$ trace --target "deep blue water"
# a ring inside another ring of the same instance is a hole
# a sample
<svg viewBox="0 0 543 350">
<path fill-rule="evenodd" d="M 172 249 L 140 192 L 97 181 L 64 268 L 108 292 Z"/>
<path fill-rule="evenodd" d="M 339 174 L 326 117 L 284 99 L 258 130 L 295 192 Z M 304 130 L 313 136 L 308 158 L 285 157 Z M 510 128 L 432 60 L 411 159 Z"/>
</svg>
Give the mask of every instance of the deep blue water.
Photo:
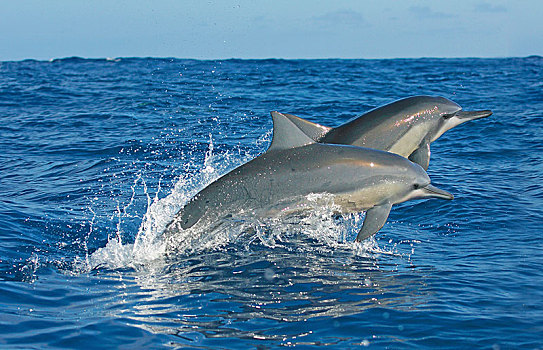
<svg viewBox="0 0 543 350">
<path fill-rule="evenodd" d="M 310 346 L 431 349 L 436 348 L 543 349 L 543 57 L 495 59 L 293 60 L 239 60 L 209 61 L 137 58 L 113 60 L 62 59 L 51 61 L 0 62 L 0 346 L 11 348 L 139 348 L 143 347 L 270 348 L 282 346 Z M 411 201 L 393 207 L 388 223 L 376 236 L 363 244 L 352 243 L 362 219 L 358 215 L 342 222 L 326 220 L 326 213 L 318 213 L 300 225 L 279 223 L 256 231 L 239 232 L 233 227 L 202 237 L 175 254 L 165 254 L 164 226 L 194 193 L 222 174 L 265 151 L 271 139 L 271 110 L 291 113 L 333 127 L 376 107 L 410 95 L 439 95 L 450 98 L 468 110 L 492 109 L 494 116 L 455 127 L 433 143 L 429 174 L 434 184 L 455 194 L 454 201 Z"/>
</svg>

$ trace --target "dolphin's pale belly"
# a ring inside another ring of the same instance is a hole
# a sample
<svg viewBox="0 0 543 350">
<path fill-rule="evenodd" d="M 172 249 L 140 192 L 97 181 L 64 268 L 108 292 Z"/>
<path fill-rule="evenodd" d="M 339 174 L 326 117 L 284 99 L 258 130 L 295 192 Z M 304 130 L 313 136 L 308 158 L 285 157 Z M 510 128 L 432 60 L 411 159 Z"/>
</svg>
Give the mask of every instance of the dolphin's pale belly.
<svg viewBox="0 0 543 350">
<path fill-rule="evenodd" d="M 330 193 L 323 189 L 308 193 L 285 196 L 279 199 L 272 194 L 281 191 L 277 188 L 269 188 L 267 193 L 260 193 L 256 197 L 251 190 L 240 190 L 244 185 L 238 186 L 235 195 L 226 196 L 222 193 L 214 193 L 218 197 L 212 198 L 203 196 L 186 206 L 176 217 L 170 228 L 176 230 L 188 228 L 195 223 L 200 227 L 205 227 L 218 221 L 231 220 L 239 220 L 243 221 L 248 218 L 254 218 L 259 220 L 269 218 L 282 218 L 296 216 L 304 216 L 317 209 L 329 206 L 334 212 L 345 214 L 359 212 L 371 208 L 376 202 L 380 202 L 386 196 L 387 186 L 382 184 L 374 186 L 362 188 L 352 192 L 338 193 Z"/>
<path fill-rule="evenodd" d="M 388 183 L 375 184 L 369 187 L 361 188 L 355 191 L 341 194 L 336 194 L 334 197 L 334 202 L 340 209 L 341 213 L 354 213 L 362 211 L 365 211 L 382 202 L 384 198 L 388 197 L 392 187 L 397 187 L 398 191 L 401 191 L 402 184 L 392 182 Z"/>
<path fill-rule="evenodd" d="M 422 141 L 428 134 L 428 126 L 422 123 L 421 124 L 417 124 L 412 127 L 390 147 L 387 151 L 393 153 L 400 155 L 404 157 L 407 157 L 417 149 Z"/>
<path fill-rule="evenodd" d="M 204 214 L 197 223 L 197 227 L 203 228 L 226 220 L 242 222 L 249 220 L 264 220 L 270 218 L 280 218 L 303 217 L 309 215 L 314 211 L 324 208 L 330 208 L 332 212 L 342 214 L 357 213 L 373 207 L 376 201 L 382 200 L 382 193 L 386 191 L 386 186 L 377 186 L 372 189 L 364 189 L 354 192 L 339 194 L 333 194 L 325 192 L 317 192 L 289 197 L 278 201 L 261 201 L 249 200 L 245 198 L 233 201 L 222 205 L 206 208 Z M 173 224 L 171 228 L 177 227 L 177 230 L 183 228 L 183 224 L 180 220 L 177 224 Z M 183 217 L 183 213 L 176 218 L 179 220 Z"/>
<path fill-rule="evenodd" d="M 241 222 L 254 219 L 259 220 L 270 218 L 281 218 L 304 215 L 319 207 L 327 205 L 334 205 L 334 195 L 326 193 L 312 193 L 305 195 L 297 195 L 283 198 L 277 201 L 262 198 L 258 199 L 241 196 L 224 201 L 219 199 L 209 201 L 213 205 L 209 205 L 198 200 L 182 209 L 170 224 L 168 230 L 174 232 L 194 226 L 198 228 L 197 231 L 214 225 L 219 222 L 226 221 L 236 221 Z M 188 217 L 190 221 L 186 221 Z"/>
</svg>

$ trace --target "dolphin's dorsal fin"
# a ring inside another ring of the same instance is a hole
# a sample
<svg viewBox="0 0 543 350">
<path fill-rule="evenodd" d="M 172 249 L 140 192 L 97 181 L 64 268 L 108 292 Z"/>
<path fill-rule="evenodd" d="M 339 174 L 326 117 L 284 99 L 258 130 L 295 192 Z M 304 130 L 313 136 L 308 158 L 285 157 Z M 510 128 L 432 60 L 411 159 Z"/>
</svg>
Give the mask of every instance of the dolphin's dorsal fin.
<svg viewBox="0 0 543 350">
<path fill-rule="evenodd" d="M 312 139 L 317 142 L 327 133 L 331 130 L 331 128 L 315 123 L 309 121 L 293 115 L 284 113 L 286 114 L 282 114 L 287 117 L 291 121 L 301 130 L 308 136 Z"/>
<path fill-rule="evenodd" d="M 268 150 L 268 151 L 277 150 L 281 150 L 304 146 L 315 142 L 301 130 L 287 117 L 283 114 L 275 111 L 271 112 L 273 123 L 273 135 L 272 142 Z"/>
</svg>

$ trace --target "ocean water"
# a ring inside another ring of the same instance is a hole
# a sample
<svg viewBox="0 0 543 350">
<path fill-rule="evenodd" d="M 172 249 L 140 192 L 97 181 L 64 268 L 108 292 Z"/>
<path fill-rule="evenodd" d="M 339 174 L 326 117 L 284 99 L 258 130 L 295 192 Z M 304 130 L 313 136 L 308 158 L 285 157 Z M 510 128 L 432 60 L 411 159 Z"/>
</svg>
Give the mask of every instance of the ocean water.
<svg viewBox="0 0 543 350">
<path fill-rule="evenodd" d="M 543 349 L 543 57 L 493 59 L 289 60 L 233 60 L 211 61 L 141 58 L 95 59 L 70 58 L 47 61 L 0 62 L 0 348 L 275 348 L 279 347 L 384 348 L 442 348 Z M 423 94 L 447 96 L 468 110 L 491 109 L 495 115 L 451 129 L 433 144 L 429 174 L 434 184 L 455 194 L 454 201 L 430 200 L 411 201 L 393 207 L 388 223 L 375 237 L 361 244 L 352 243 L 363 218 L 361 214 L 334 221 L 326 207 L 297 222 L 253 222 L 248 225 L 225 225 L 184 242 L 172 252 L 163 233 L 165 225 L 192 195 L 221 175 L 265 151 L 271 139 L 271 110 L 291 113 L 328 126 L 337 126 L 367 111 L 400 98 Z"/>
</svg>

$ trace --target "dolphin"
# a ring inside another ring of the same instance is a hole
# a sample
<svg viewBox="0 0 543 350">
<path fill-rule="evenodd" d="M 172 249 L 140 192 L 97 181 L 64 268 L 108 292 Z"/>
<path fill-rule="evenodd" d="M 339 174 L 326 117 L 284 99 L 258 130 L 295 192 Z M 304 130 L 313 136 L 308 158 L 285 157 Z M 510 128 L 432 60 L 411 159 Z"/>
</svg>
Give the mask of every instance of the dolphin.
<svg viewBox="0 0 543 350">
<path fill-rule="evenodd" d="M 321 143 L 344 144 L 377 149 L 394 153 L 403 156 L 420 165 L 427 171 L 430 158 L 430 143 L 436 140 L 446 131 L 458 125 L 468 121 L 488 117 L 493 113 L 489 110 L 473 111 L 463 111 L 459 105 L 452 101 L 443 97 L 435 96 L 414 96 L 395 101 L 391 103 L 374 109 L 336 128 L 332 128 L 320 125 L 289 114 L 284 114 L 312 139 Z"/>
<path fill-rule="evenodd" d="M 335 205 L 341 213 L 349 213 L 367 211 L 362 227 L 355 240 L 361 241 L 377 232 L 385 223 L 389 215 L 392 205 L 416 198 L 432 198 L 453 199 L 451 194 L 430 184 L 430 179 L 421 166 L 393 153 L 353 146 L 317 143 L 300 130 L 288 117 L 278 112 L 272 112 L 273 126 L 273 133 L 271 145 L 265 153 L 224 175 L 210 184 L 194 196 L 175 216 L 166 228 L 166 232 L 188 229 L 197 224 L 204 225 L 229 218 L 238 213 L 247 213 L 262 217 L 268 217 L 294 212 L 299 208 L 301 203 L 308 202 L 307 197 L 312 194 L 326 194 L 331 196 Z"/>
</svg>

